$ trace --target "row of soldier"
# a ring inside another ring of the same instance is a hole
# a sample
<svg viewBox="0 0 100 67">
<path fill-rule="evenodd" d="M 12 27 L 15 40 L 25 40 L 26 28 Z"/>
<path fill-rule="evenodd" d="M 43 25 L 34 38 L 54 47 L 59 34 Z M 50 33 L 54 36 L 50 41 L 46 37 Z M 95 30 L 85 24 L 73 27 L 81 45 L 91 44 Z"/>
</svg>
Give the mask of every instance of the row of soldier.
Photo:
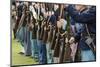
<svg viewBox="0 0 100 67">
<path fill-rule="evenodd" d="M 38 64 L 55 63 L 72 62 L 77 61 L 81 61 L 80 58 L 79 49 L 78 51 L 77 46 L 79 41 L 79 37 L 76 37 L 76 40 L 74 36 L 75 36 L 76 30 L 73 29 L 75 28 L 72 22 L 72 26 L 71 24 L 72 20 L 71 21 L 69 20 L 74 18 L 72 17 L 74 16 L 70 16 L 68 8 L 69 7 L 70 9 L 69 5 L 61 4 L 42 3 L 38 3 L 34 2 L 35 3 L 27 2 L 19 2 L 20 1 L 12 3 L 15 4 L 15 8 L 13 9 L 12 14 L 13 19 L 15 19 L 15 23 L 13 27 L 14 27 L 13 30 L 14 34 L 14 38 L 19 40 L 21 42 L 22 48 L 25 51 L 20 52 L 20 54 L 24 54 L 26 56 L 30 56 L 34 59 L 35 58 L 40 63 Z M 77 11 L 85 10 L 87 8 L 83 5 L 70 5 L 73 7 L 77 9 Z M 79 24 L 77 23 L 77 25 L 81 25 L 82 27 L 81 23 Z M 80 32 L 77 31 L 79 35 Z M 76 53 L 77 51 L 77 55 Z M 91 58 L 90 60 L 92 60 Z"/>
</svg>

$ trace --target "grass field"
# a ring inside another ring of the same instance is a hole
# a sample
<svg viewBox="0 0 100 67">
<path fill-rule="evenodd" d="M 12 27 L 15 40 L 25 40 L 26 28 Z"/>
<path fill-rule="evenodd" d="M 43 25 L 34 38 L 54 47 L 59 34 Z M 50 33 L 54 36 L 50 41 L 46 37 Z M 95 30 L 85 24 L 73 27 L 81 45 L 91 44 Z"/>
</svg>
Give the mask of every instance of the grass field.
<svg viewBox="0 0 100 67">
<path fill-rule="evenodd" d="M 39 63 L 34 60 L 36 59 L 32 59 L 30 56 L 26 57 L 28 56 L 18 54 L 21 50 L 21 46 L 20 42 L 17 42 L 17 40 L 14 40 L 12 35 L 12 66 L 17 65 L 28 65 L 33 64 L 37 64 Z"/>
</svg>

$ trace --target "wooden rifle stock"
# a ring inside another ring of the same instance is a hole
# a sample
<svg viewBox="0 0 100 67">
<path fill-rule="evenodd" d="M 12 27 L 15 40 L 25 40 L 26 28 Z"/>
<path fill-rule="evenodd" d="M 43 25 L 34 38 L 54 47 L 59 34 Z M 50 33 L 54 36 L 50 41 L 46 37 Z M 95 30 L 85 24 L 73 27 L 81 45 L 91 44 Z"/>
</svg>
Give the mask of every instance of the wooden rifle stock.
<svg viewBox="0 0 100 67">
<path fill-rule="evenodd" d="M 21 19 L 20 19 L 18 27 L 17 32 L 19 31 L 23 23 L 25 16 L 25 15 L 24 13 L 21 17 Z"/>
<path fill-rule="evenodd" d="M 70 45 L 71 44 L 67 43 L 65 45 L 64 53 L 64 57 L 63 62 L 71 62 L 71 50 Z"/>
<path fill-rule="evenodd" d="M 57 35 L 56 44 L 55 42 L 54 51 L 54 57 L 59 57 L 60 45 L 59 43 L 60 39 L 60 32 L 58 32 Z"/>
<path fill-rule="evenodd" d="M 56 32 L 57 34 L 56 30 L 58 29 L 54 28 L 53 33 L 53 35 L 51 43 L 51 49 L 54 50 L 54 48 L 56 40 Z"/>
<path fill-rule="evenodd" d="M 60 40 L 61 40 L 60 50 L 59 59 L 59 63 L 63 63 L 65 50 L 65 35 L 66 35 L 68 34 L 64 34 Z"/>
</svg>

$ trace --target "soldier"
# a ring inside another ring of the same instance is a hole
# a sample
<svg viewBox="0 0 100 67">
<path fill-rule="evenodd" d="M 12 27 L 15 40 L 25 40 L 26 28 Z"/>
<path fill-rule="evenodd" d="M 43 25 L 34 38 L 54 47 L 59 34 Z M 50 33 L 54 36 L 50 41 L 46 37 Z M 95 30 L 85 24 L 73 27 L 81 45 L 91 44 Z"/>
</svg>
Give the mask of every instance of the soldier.
<svg viewBox="0 0 100 67">
<path fill-rule="evenodd" d="M 49 47 L 47 47 L 48 42 L 47 44 L 48 35 L 48 31 L 49 27 L 48 29 L 49 23 L 49 19 L 50 21 L 51 16 L 47 14 L 47 16 L 42 26 L 41 36 L 42 35 L 43 35 L 42 39 L 41 52 L 42 50 L 41 54 L 42 54 L 41 58 L 42 64 L 50 62 L 49 61 L 49 59 L 47 62 L 48 56 L 49 58 L 48 53 Z M 47 12 L 48 14 L 48 11 Z"/>
<path fill-rule="evenodd" d="M 25 17 L 22 18 L 22 14 L 24 14 L 23 7 L 23 3 L 21 2 L 16 2 L 17 15 L 17 17 L 15 18 L 17 18 L 14 30 L 15 34 L 16 32 L 16 37 L 14 38 L 17 38 L 21 43 L 21 47 L 22 51 L 18 53 L 20 54 L 24 54 L 25 52 L 24 47 L 24 43 L 23 45 L 24 41 L 23 32 L 23 27 L 24 26 L 20 26 L 21 25 L 19 24 L 24 22 L 22 21 L 24 18 Z M 19 30 L 19 25 L 20 27 L 20 28 Z"/>
<path fill-rule="evenodd" d="M 21 18 L 19 24 L 17 32 L 21 31 L 21 36 L 20 37 L 22 38 L 22 42 L 20 43 L 24 46 L 25 54 L 26 56 L 30 56 L 31 54 L 31 48 L 30 50 L 31 46 L 30 41 L 29 35 L 30 37 L 29 33 L 30 35 L 29 31 L 28 26 L 29 28 L 29 21 L 30 23 L 29 19 L 30 21 L 30 16 L 28 8 L 28 2 L 24 2 L 23 5 L 23 9 L 22 7 L 23 12 L 21 13 L 23 13 Z"/>
<path fill-rule="evenodd" d="M 20 2 L 16 2 L 16 6 L 17 14 L 17 21 L 15 25 L 15 31 L 16 35 L 15 38 L 19 39 L 20 42 L 21 39 L 21 30 L 23 29 L 21 29 L 18 31 L 17 31 L 20 20 L 22 15 L 23 7 L 22 3 Z"/>
<path fill-rule="evenodd" d="M 50 50 L 51 44 L 53 33 L 53 27 L 55 26 L 56 22 L 56 16 L 55 16 L 53 11 L 48 12 L 50 13 L 49 16 L 50 19 L 47 21 L 49 22 L 48 27 L 48 37 L 46 45 L 47 53 L 47 63 L 52 63 L 52 62 L 51 49 Z"/>
<path fill-rule="evenodd" d="M 69 5 L 67 9 L 69 14 L 74 20 L 75 21 L 78 23 L 80 23 L 85 24 L 84 28 L 85 26 L 85 30 L 81 32 L 82 36 L 79 34 L 75 35 L 75 41 L 78 42 L 79 42 L 78 48 L 79 48 L 81 52 L 80 56 L 81 54 L 81 61 L 95 61 L 96 60 L 95 57 L 95 51 L 96 47 L 95 49 L 96 43 L 95 43 L 96 29 L 96 7 L 94 6 L 87 7 L 87 9 L 83 9 L 80 11 L 79 11 L 76 9 L 71 5 L 70 6 Z M 79 4 L 78 6 L 80 7 Z"/>
<path fill-rule="evenodd" d="M 32 34 L 31 45 L 32 43 L 31 47 L 32 51 L 31 49 L 32 53 L 32 57 L 36 59 L 37 62 L 39 60 L 38 49 L 39 51 L 37 40 L 37 32 L 38 28 L 37 19 L 37 14 L 35 8 L 36 3 L 32 3 L 30 10 L 32 13 L 32 31 L 31 32 Z"/>
<path fill-rule="evenodd" d="M 55 63 L 59 63 L 59 58 L 60 46 L 60 36 L 61 38 L 60 34 L 61 28 L 61 24 L 58 20 L 57 22 L 57 26 L 56 30 L 57 28 L 56 35 L 56 36 L 54 48 L 54 51 L 53 58 L 54 56 L 53 61 Z"/>
<path fill-rule="evenodd" d="M 28 2 L 24 2 L 23 7 L 23 13 L 25 16 L 23 20 L 22 27 L 23 28 L 22 31 L 23 36 L 22 34 L 23 38 L 23 43 L 22 44 L 24 45 L 25 53 L 26 56 L 30 56 L 31 54 L 31 48 L 30 39 L 29 35 L 30 37 L 29 33 L 30 35 L 29 30 L 29 26 L 30 18 L 30 14 L 28 6 Z"/>
<path fill-rule="evenodd" d="M 48 36 L 49 28 L 49 24 L 53 24 L 49 22 L 54 22 L 55 21 L 55 17 L 56 16 L 52 15 L 52 11 L 51 8 L 53 7 L 48 7 L 48 4 L 45 4 L 45 8 L 43 8 L 41 8 L 41 13 L 43 10 L 46 12 L 42 13 L 44 17 L 45 21 L 43 22 L 41 26 L 42 26 L 41 29 L 42 27 L 41 32 L 40 40 L 42 40 L 41 49 L 40 47 L 41 51 L 40 53 L 41 57 L 40 55 L 41 61 L 40 59 L 40 64 L 49 63 L 51 63 L 50 54 L 49 53 L 50 49 L 49 51 L 50 46 L 49 48 L 50 44 L 50 42 L 48 42 L 48 40 L 50 36 Z M 45 10 L 43 9 L 47 9 Z M 44 4 L 43 3 L 43 5 L 44 5 Z M 43 6 L 42 5 L 42 7 L 43 7 Z"/>
<path fill-rule="evenodd" d="M 54 54 L 54 49 L 56 41 L 56 37 L 57 29 L 57 25 L 56 25 L 54 26 L 53 27 L 53 36 L 51 42 L 51 47 L 50 45 L 51 51 L 51 56 L 52 62 L 54 62 L 53 58 Z"/>
<path fill-rule="evenodd" d="M 43 47 L 43 41 L 41 40 L 43 40 L 44 28 L 44 22 L 42 22 L 41 26 L 40 39 L 40 43 L 41 43 L 39 47 L 39 63 L 41 64 L 45 64 L 46 62 L 46 60 L 43 60 L 43 57 L 47 57 L 45 55 L 47 54 L 43 55 L 44 51 L 45 51 L 45 53 L 47 52 L 45 50 L 46 50 L 46 47 Z M 44 48 L 45 48 L 45 49 L 44 49 Z"/>
<path fill-rule="evenodd" d="M 28 1 L 27 9 L 28 7 L 27 19 L 27 51 L 30 57 L 32 53 L 31 50 L 31 44 L 30 35 L 30 31 L 33 29 L 30 29 L 31 17 L 31 12 L 29 10 L 29 6 L 30 6 Z"/>
<path fill-rule="evenodd" d="M 59 58 L 59 63 L 62 63 L 64 58 L 64 54 L 65 42 L 66 35 L 68 35 L 67 32 L 68 32 L 67 29 L 67 21 L 66 20 L 67 16 L 65 16 L 64 5 L 61 5 L 60 8 L 60 14 L 59 18 L 60 18 L 59 22 L 61 23 L 60 34 L 60 41 L 59 39 L 60 43 L 59 42 L 60 47 Z"/>
<path fill-rule="evenodd" d="M 66 38 L 68 34 L 66 33 L 68 33 L 67 28 L 67 21 L 66 20 L 62 18 L 61 20 L 60 18 L 60 21 L 62 25 L 62 27 L 60 33 L 61 38 L 60 39 L 61 43 L 60 44 L 60 50 L 59 59 L 59 63 L 62 63 L 64 58 L 64 54 L 65 42 L 65 38 Z"/>
</svg>

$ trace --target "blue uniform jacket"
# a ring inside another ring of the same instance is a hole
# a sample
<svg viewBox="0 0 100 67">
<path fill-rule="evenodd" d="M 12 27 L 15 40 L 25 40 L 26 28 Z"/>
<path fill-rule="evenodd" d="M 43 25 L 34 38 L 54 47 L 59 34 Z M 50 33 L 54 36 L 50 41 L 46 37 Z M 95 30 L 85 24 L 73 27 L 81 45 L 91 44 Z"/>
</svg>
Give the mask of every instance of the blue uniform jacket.
<svg viewBox="0 0 100 67">
<path fill-rule="evenodd" d="M 89 29 L 89 32 L 96 34 L 96 7 L 94 6 L 90 6 L 92 7 L 88 9 L 84 12 L 79 13 L 72 5 L 69 5 L 67 9 L 68 12 L 72 19 L 71 20 L 71 24 L 73 25 L 76 23 L 74 22 L 85 24 L 87 24 Z M 85 42 L 86 39 L 84 37 L 79 43 L 79 48 L 83 49 L 81 50 L 86 50 L 90 49 Z M 78 34 L 75 35 L 77 39 L 80 39 L 80 34 L 76 33 Z"/>
<path fill-rule="evenodd" d="M 96 8 L 97 7 L 93 6 L 84 12 L 79 13 L 72 5 L 69 5 L 67 9 L 67 10 L 69 14 L 77 23 L 81 23 L 86 24 L 89 26 L 90 32 L 95 33 L 96 33 Z"/>
</svg>

